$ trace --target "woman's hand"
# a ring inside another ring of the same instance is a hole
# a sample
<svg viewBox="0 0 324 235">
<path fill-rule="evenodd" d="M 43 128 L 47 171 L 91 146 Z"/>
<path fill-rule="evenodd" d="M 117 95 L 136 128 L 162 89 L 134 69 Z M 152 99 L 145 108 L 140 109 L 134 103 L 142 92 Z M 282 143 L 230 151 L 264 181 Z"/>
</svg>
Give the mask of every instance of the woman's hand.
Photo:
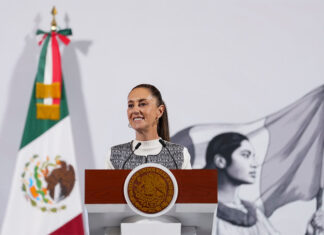
<svg viewBox="0 0 324 235">
<path fill-rule="evenodd" d="M 324 235 L 324 210 L 322 209 L 318 209 L 313 215 L 307 226 L 306 235 Z"/>
</svg>

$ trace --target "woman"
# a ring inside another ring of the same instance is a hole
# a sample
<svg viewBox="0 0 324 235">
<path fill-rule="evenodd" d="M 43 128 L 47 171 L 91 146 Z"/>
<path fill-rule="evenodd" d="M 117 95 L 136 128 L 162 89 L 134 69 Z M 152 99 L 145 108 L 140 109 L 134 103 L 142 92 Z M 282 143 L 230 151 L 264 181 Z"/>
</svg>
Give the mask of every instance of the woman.
<svg viewBox="0 0 324 235">
<path fill-rule="evenodd" d="M 169 142 L 170 139 L 169 134 L 168 119 L 166 105 L 162 99 L 160 91 L 152 85 L 148 84 L 140 84 L 132 89 L 128 96 L 128 106 L 127 113 L 129 122 L 129 126 L 135 130 L 135 140 L 131 141 L 131 142 L 111 147 L 106 160 L 106 169 L 132 169 L 144 163 L 158 163 L 170 169 L 191 169 L 190 158 L 188 150 L 183 146 Z"/>
<path fill-rule="evenodd" d="M 256 174 L 256 169 L 255 152 L 253 147 L 246 136 L 232 132 L 228 132 L 219 135 L 213 138 L 207 147 L 206 160 L 207 163 L 205 168 L 209 169 L 218 168 L 218 198 L 219 200 L 217 212 L 216 227 L 216 235 L 268 235 L 279 234 L 272 226 L 263 213 L 250 202 L 242 200 L 238 197 L 238 191 L 241 185 L 246 184 L 252 184 L 255 182 Z"/>
</svg>

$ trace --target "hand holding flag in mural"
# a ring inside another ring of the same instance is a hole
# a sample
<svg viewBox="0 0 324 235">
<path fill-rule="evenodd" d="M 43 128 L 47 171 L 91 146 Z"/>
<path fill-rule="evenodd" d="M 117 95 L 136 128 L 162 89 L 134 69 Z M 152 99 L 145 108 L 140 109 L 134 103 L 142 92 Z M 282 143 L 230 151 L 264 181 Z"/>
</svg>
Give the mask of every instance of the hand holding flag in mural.
<svg viewBox="0 0 324 235">
<path fill-rule="evenodd" d="M 70 120 L 61 68 L 61 58 L 58 44 L 60 40 L 66 45 L 70 42 L 66 36 L 71 35 L 71 29 L 57 30 L 55 18 L 56 9 L 53 8 L 53 18 L 51 32 L 45 32 L 38 29 L 37 34 L 44 34 L 43 38 L 39 44 L 43 45 L 39 61 L 38 69 L 34 85 L 21 144 L 16 163 L 15 171 L 5 218 L 2 228 L 1 234 L 84 234 L 82 215 L 82 206 L 77 174 L 73 140 Z"/>
</svg>

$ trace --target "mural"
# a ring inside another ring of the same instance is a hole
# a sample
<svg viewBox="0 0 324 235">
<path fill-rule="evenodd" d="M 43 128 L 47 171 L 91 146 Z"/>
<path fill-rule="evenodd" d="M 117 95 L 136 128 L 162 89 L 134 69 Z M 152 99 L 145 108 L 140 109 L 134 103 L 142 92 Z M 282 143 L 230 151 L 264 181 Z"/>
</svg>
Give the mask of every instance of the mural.
<svg viewBox="0 0 324 235">
<path fill-rule="evenodd" d="M 267 219 L 277 210 L 281 207 L 295 201 L 317 199 L 317 210 L 309 220 L 308 226 L 305 228 L 306 234 L 324 234 L 324 221 L 322 200 L 324 183 L 323 165 L 324 147 L 324 86 L 321 86 L 294 103 L 278 112 L 255 121 L 243 124 L 201 124 L 188 127 L 175 134 L 172 138 L 173 142 L 182 144 L 187 147 L 192 157 L 193 168 L 219 169 L 219 205 L 217 213 L 216 226 L 216 234 L 279 234 Z"/>
</svg>

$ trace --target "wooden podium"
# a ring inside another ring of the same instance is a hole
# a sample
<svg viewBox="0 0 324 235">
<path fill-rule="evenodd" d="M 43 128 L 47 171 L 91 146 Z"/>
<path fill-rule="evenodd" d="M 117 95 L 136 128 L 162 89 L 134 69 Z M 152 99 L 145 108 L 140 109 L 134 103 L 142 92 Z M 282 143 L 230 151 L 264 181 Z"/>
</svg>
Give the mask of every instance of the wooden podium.
<svg viewBox="0 0 324 235">
<path fill-rule="evenodd" d="M 212 226 L 213 216 L 217 203 L 217 170 L 171 170 L 177 181 L 178 185 L 178 197 L 175 205 L 166 215 L 176 217 L 181 223 L 183 232 L 187 228 L 196 228 L 197 234 L 202 235 L 207 234 L 211 234 Z M 128 217 L 136 215 L 128 206 L 124 197 L 123 191 L 124 181 L 131 170 L 85 170 L 85 202 L 88 213 L 90 232 L 91 235 L 102 235 L 107 228 L 118 228 L 123 220 Z"/>
</svg>

